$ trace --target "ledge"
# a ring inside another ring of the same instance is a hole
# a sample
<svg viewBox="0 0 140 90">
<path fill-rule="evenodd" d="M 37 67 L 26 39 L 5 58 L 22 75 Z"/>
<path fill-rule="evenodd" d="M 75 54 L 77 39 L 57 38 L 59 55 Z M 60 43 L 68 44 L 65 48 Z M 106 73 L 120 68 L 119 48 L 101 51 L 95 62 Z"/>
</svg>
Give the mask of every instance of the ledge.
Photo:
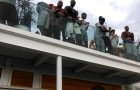
<svg viewBox="0 0 140 90">
<path fill-rule="evenodd" d="M 0 41 L 1 45 L 5 45 L 6 44 L 9 48 L 13 48 L 13 46 L 17 47 L 18 48 L 24 48 L 37 51 L 38 52 L 49 53 L 54 55 L 67 57 L 79 60 L 88 62 L 102 65 L 118 69 L 120 69 L 137 73 L 140 73 L 140 63 L 133 61 L 128 60 L 123 58 L 118 57 L 105 53 L 100 52 L 93 50 L 88 49 L 80 46 L 75 45 L 65 42 L 53 39 L 52 38 L 46 37 L 29 32 L 23 30 L 8 26 L 0 24 Z"/>
</svg>

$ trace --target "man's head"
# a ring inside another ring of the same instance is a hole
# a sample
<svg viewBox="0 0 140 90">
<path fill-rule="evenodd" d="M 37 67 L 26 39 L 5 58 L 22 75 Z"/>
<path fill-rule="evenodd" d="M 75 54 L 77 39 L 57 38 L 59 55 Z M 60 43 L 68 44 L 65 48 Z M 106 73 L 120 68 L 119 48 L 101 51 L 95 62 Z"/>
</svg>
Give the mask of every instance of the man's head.
<svg viewBox="0 0 140 90">
<path fill-rule="evenodd" d="M 92 90 L 105 90 L 105 88 L 101 86 L 96 86 L 91 89 Z"/>
<path fill-rule="evenodd" d="M 129 31 L 129 27 L 127 26 L 125 26 L 125 31 Z"/>
<path fill-rule="evenodd" d="M 103 18 L 102 16 L 99 16 L 99 20 Z"/>
<path fill-rule="evenodd" d="M 115 30 L 114 29 L 110 31 L 111 35 L 114 35 L 115 34 Z"/>
<path fill-rule="evenodd" d="M 70 5 L 72 7 L 74 7 L 76 3 L 75 0 L 71 0 Z"/>
<path fill-rule="evenodd" d="M 55 6 L 53 4 L 49 4 L 49 9 L 51 9 Z"/>
<path fill-rule="evenodd" d="M 62 8 L 63 4 L 64 3 L 60 0 L 59 0 L 57 4 L 58 7 L 61 8 Z"/>
<path fill-rule="evenodd" d="M 82 13 L 81 16 L 82 19 L 86 19 L 87 18 L 87 14 L 86 13 Z"/>
<path fill-rule="evenodd" d="M 102 26 L 105 22 L 105 18 L 104 18 L 101 16 L 99 16 L 99 22 Z"/>
</svg>

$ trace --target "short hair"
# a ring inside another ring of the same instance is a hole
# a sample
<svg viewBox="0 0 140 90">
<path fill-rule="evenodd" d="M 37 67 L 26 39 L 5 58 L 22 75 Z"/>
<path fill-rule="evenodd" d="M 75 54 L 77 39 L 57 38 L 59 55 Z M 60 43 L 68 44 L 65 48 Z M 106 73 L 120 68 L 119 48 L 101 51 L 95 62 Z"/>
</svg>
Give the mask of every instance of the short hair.
<svg viewBox="0 0 140 90">
<path fill-rule="evenodd" d="M 94 88 L 93 86 L 91 90 L 105 90 L 105 88 L 101 86 L 94 86 Z"/>
<path fill-rule="evenodd" d="M 76 0 L 72 0 L 70 1 L 74 1 Z"/>
<path fill-rule="evenodd" d="M 64 3 L 63 2 L 62 0 L 59 0 L 58 3 L 60 2 Z"/>
<path fill-rule="evenodd" d="M 114 29 L 110 31 L 111 33 L 115 31 Z"/>
<path fill-rule="evenodd" d="M 75 0 L 71 0 L 71 2 L 75 2 L 76 5 L 76 1 Z"/>
<path fill-rule="evenodd" d="M 86 13 L 82 13 L 82 15 L 88 15 Z"/>
<path fill-rule="evenodd" d="M 129 26 L 125 26 L 126 29 L 128 27 L 129 29 Z"/>
<path fill-rule="evenodd" d="M 99 20 L 103 18 L 103 16 L 99 16 Z"/>
<path fill-rule="evenodd" d="M 101 21 L 105 22 L 105 18 L 100 18 L 99 21 Z"/>
</svg>

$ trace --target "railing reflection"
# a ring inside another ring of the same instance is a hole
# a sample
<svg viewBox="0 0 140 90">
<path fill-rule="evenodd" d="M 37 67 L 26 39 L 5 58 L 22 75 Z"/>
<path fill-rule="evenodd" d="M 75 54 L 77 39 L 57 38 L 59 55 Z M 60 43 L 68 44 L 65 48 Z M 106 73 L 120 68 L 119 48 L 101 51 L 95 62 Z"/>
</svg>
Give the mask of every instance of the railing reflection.
<svg viewBox="0 0 140 90">
<path fill-rule="evenodd" d="M 57 14 L 53 12 L 52 6 L 42 2 L 38 3 L 37 5 L 32 3 L 23 1 L 22 0 L 18 2 L 16 6 L 19 19 L 19 24 L 13 26 L 30 32 L 36 32 L 36 34 L 40 34 L 44 36 L 50 37 L 56 39 L 75 44 L 92 49 L 100 51 L 114 55 L 120 57 L 122 57 L 136 61 L 140 61 L 140 50 L 137 46 L 137 49 L 136 47 L 138 44 L 134 42 L 130 44 L 131 43 L 124 43 L 121 37 L 118 36 L 118 40 L 116 43 L 115 48 L 112 44 L 112 40 L 111 42 L 110 37 L 104 37 L 98 38 L 97 34 L 96 33 L 96 29 L 94 26 L 88 25 L 87 31 L 84 31 L 84 35 L 83 33 L 80 29 L 79 21 L 78 20 L 74 21 L 63 13 L 64 14 L 57 13 Z M 103 43 L 105 44 L 101 51 L 99 48 L 101 43 L 99 39 L 102 39 Z"/>
</svg>

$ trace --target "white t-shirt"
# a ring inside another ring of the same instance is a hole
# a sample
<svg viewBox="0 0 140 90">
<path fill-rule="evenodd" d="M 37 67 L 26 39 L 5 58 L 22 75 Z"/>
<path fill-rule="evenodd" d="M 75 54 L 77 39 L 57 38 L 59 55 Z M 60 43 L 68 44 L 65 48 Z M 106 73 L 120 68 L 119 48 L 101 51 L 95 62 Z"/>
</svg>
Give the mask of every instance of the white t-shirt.
<svg viewBox="0 0 140 90">
<path fill-rule="evenodd" d="M 16 3 L 16 0 L 0 0 L 0 2 L 4 2 L 9 3 L 13 5 L 17 4 Z"/>
<path fill-rule="evenodd" d="M 113 35 L 115 36 L 110 36 L 112 46 L 115 48 L 119 47 L 118 46 L 119 39 L 117 35 Z"/>
<path fill-rule="evenodd" d="M 104 25 L 99 24 L 101 23 L 97 23 L 95 24 L 96 28 L 96 33 L 95 31 L 96 35 L 95 36 L 99 37 L 107 35 L 106 34 L 106 32 L 102 32 L 100 28 L 98 27 L 106 28 L 106 29 L 108 28 Z"/>
<path fill-rule="evenodd" d="M 107 26 L 103 25 L 99 24 L 101 23 L 96 23 L 96 26 L 99 27 L 106 28 L 107 30 Z"/>
<path fill-rule="evenodd" d="M 80 25 L 80 29 L 85 30 L 86 28 L 86 22 L 82 20 L 81 19 L 82 24 Z"/>
</svg>

